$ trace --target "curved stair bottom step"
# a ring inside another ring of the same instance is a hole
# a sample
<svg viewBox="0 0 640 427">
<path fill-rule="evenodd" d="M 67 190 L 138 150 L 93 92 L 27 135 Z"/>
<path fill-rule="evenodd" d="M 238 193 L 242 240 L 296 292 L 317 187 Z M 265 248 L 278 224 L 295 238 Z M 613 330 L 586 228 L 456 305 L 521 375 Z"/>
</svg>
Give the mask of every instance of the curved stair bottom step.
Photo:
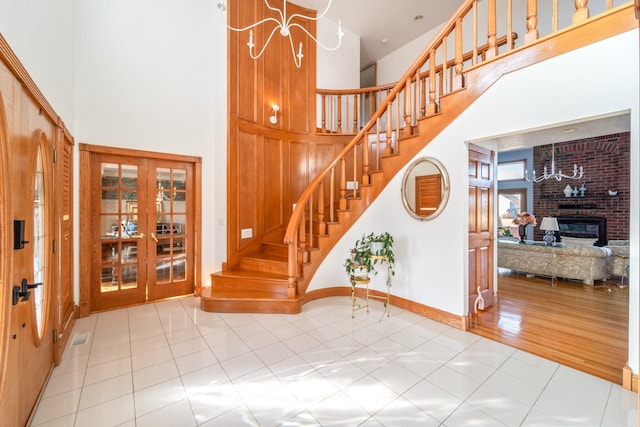
<svg viewBox="0 0 640 427">
<path fill-rule="evenodd" d="M 200 306 L 203 311 L 211 312 L 230 313 L 259 313 L 282 314 L 296 314 L 301 312 L 301 305 L 300 298 L 291 299 L 274 297 L 267 292 L 261 292 L 255 291 L 249 292 L 242 290 L 212 290 L 212 288 L 203 288 L 201 295 L 201 299 Z"/>
</svg>

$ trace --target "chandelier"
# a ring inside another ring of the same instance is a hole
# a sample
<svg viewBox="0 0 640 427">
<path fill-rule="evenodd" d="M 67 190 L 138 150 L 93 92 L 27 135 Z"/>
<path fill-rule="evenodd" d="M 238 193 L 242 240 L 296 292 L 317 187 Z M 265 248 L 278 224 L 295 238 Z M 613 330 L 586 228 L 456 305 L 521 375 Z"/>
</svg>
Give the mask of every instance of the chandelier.
<svg viewBox="0 0 640 427">
<path fill-rule="evenodd" d="M 297 68 L 301 68 L 301 61 L 304 56 L 302 52 L 303 46 L 303 42 L 299 42 L 297 54 L 296 52 L 291 32 L 292 27 L 297 27 L 303 31 L 318 45 L 324 49 L 330 51 L 336 50 L 340 47 L 342 38 L 344 34 L 341 28 L 341 23 L 339 19 L 338 24 L 338 29 L 337 33 L 338 39 L 338 44 L 334 47 L 327 47 L 316 39 L 316 37 L 300 24 L 292 22 L 296 17 L 312 21 L 316 21 L 323 17 L 327 12 L 333 0 L 330 0 L 322 13 L 316 17 L 311 17 L 300 14 L 293 14 L 287 17 L 287 0 L 284 0 L 282 10 L 271 6 L 268 0 L 263 0 L 267 8 L 278 13 L 279 19 L 272 17 L 265 18 L 260 21 L 248 26 L 241 28 L 235 28 L 225 23 L 228 29 L 238 32 L 249 30 L 249 40 L 247 44 L 251 58 L 255 60 L 262 55 L 275 33 L 279 30 L 280 35 L 289 39 L 294 62 Z M 253 28 L 268 22 L 274 22 L 276 25 L 270 34 L 262 48 L 257 55 L 254 53 Z M 224 0 L 220 0 L 217 5 L 218 8 L 222 13 L 226 12 L 226 6 Z"/>
<path fill-rule="evenodd" d="M 543 170 L 543 174 L 537 177 L 534 169 L 532 173 L 533 177 L 529 178 L 528 173 L 525 169 L 525 180 L 529 182 L 540 182 L 554 177 L 557 181 L 561 181 L 562 178 L 573 179 L 578 179 L 582 178 L 584 172 L 583 169 L 583 165 L 578 168 L 577 164 L 573 164 L 573 175 L 567 175 L 562 173 L 560 168 L 556 173 L 555 168 L 555 144 L 552 145 L 551 170 L 549 173 L 546 164 Z"/>
</svg>

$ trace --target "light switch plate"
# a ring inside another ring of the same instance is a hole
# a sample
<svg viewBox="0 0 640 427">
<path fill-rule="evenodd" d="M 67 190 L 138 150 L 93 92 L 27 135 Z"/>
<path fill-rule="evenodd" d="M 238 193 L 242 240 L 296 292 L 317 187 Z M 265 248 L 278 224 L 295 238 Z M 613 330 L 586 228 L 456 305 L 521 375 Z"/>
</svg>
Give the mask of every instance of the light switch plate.
<svg viewBox="0 0 640 427">
<path fill-rule="evenodd" d="M 252 228 L 248 228 L 244 229 L 241 229 L 241 238 L 244 239 L 252 238 L 253 237 L 253 233 Z"/>
</svg>

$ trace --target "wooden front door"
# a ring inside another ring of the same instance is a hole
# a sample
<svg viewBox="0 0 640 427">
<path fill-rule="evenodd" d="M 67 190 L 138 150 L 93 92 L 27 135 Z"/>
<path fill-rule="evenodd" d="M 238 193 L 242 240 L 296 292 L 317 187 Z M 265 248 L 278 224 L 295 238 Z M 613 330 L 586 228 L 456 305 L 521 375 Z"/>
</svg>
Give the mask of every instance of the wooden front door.
<svg viewBox="0 0 640 427">
<path fill-rule="evenodd" d="M 2 352 L 4 368 L 4 375 L 0 384 L 0 426 L 21 426 L 26 424 L 54 363 L 54 325 L 55 321 L 53 236 L 54 232 L 53 142 L 41 131 L 36 131 L 31 138 L 21 140 L 17 138 L 9 142 L 11 149 L 11 163 L 4 157 L 0 165 L 9 165 L 2 171 L 3 189 L 0 199 L 2 204 L 2 279 L 3 315 L 0 320 L 3 345 Z M 4 134 L 4 118 L 0 118 L 0 134 Z M 7 139 L 0 137 L 0 143 L 5 144 Z M 8 193 L 7 181 L 10 185 L 11 197 Z M 7 152 L 3 148 L 0 155 L 5 156 Z M 4 114 L 0 104 L 0 117 Z"/>
<path fill-rule="evenodd" d="M 480 294 L 483 300 L 483 305 L 485 309 L 493 304 L 494 297 L 493 274 L 494 265 L 493 252 L 494 223 L 493 218 L 494 193 L 493 186 L 493 152 L 477 146 L 469 145 L 469 164 L 468 168 L 469 180 L 468 198 L 469 236 L 468 262 L 469 266 L 468 311 L 473 314 L 478 295 Z"/>
<path fill-rule="evenodd" d="M 90 230 L 87 230 L 91 250 L 88 286 L 90 293 L 90 312 L 98 311 L 137 304 L 169 297 L 184 295 L 194 292 L 195 275 L 194 202 L 194 163 L 108 153 L 91 153 L 90 158 L 90 205 L 88 211 Z"/>
</svg>

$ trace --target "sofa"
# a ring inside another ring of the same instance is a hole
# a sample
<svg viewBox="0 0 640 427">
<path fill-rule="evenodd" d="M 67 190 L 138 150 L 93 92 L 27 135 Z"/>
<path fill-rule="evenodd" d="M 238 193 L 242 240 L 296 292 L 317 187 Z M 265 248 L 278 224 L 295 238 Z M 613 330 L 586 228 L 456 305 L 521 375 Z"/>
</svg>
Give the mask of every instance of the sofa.
<svg viewBox="0 0 640 427">
<path fill-rule="evenodd" d="M 587 285 L 593 285 L 595 280 L 606 280 L 608 276 L 608 260 L 611 254 L 611 248 L 571 244 L 563 244 L 553 247 L 540 242 L 527 241 L 526 245 L 510 239 L 498 239 L 498 267 L 527 274 L 578 280 Z"/>
<path fill-rule="evenodd" d="M 614 277 L 623 280 L 628 277 L 629 255 L 629 240 L 609 240 L 607 246 L 611 250 L 611 255 L 607 260 L 607 273 L 608 277 Z"/>
</svg>

